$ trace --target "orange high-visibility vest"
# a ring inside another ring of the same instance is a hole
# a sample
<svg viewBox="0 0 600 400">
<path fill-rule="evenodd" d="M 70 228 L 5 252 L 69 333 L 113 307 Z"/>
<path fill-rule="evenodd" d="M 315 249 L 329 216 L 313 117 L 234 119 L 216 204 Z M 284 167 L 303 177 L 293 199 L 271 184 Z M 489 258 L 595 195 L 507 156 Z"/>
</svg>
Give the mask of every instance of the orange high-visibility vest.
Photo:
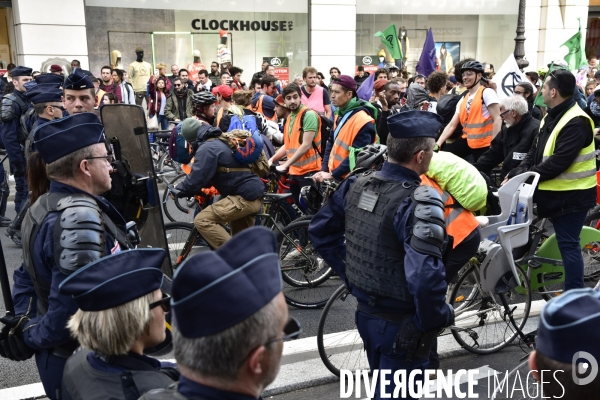
<svg viewBox="0 0 600 400">
<path fill-rule="evenodd" d="M 464 97 L 461 104 L 459 116 L 460 122 L 463 127 L 463 133 L 462 138 L 466 138 L 469 147 L 475 149 L 489 147 L 493 138 L 494 121 L 490 115 L 486 120 L 483 116 L 483 90 L 485 89 L 482 85 L 475 94 L 471 103 L 469 114 L 466 109 L 468 96 Z"/>
<path fill-rule="evenodd" d="M 251 107 L 250 109 L 253 111 L 261 114 L 264 115 L 267 120 L 275 121 L 276 122 L 277 120 L 277 116 L 275 112 L 273 115 L 274 116 L 270 118 L 265 115 L 263 111 L 262 105 L 264 96 L 266 95 L 262 94 L 257 101 L 255 106 L 250 105 Z"/>
<path fill-rule="evenodd" d="M 222 107 L 218 110 L 216 120 L 216 126 L 219 127 L 220 123 L 222 117 L 224 112 L 224 108 Z"/>
<path fill-rule="evenodd" d="M 459 244 L 480 225 L 471 212 L 459 206 L 448 192 L 442 190 L 440 186 L 436 182 L 425 175 L 421 175 L 421 185 L 427 185 L 436 189 L 441 195 L 444 202 L 444 214 L 447 234 L 453 237 L 453 249 Z M 455 202 L 457 206 L 454 206 Z"/>
<path fill-rule="evenodd" d="M 374 120 L 366 111 L 362 110 L 357 112 L 348 119 L 341 128 L 338 134 L 334 139 L 334 143 L 330 154 L 328 164 L 329 172 L 331 172 L 337 168 L 350 154 L 349 149 L 353 142 L 358 132 L 368 123 L 374 124 Z M 342 119 L 336 116 L 332 133 L 333 135 L 336 129 L 338 121 Z M 377 138 L 376 134 L 373 143 L 377 142 Z"/>
<path fill-rule="evenodd" d="M 301 176 L 311 172 L 320 171 L 321 167 L 321 158 L 314 148 L 320 148 L 321 144 L 321 121 L 317 114 L 318 126 L 313 139 L 313 144 L 307 152 L 289 168 L 289 174 Z M 290 159 L 300 146 L 304 133 L 301 128 L 302 124 L 302 119 L 306 112 L 316 112 L 304 106 L 296 115 L 290 136 L 289 131 L 289 124 L 291 119 L 291 115 L 287 117 L 284 126 L 284 143 L 286 147 L 287 158 Z"/>
</svg>

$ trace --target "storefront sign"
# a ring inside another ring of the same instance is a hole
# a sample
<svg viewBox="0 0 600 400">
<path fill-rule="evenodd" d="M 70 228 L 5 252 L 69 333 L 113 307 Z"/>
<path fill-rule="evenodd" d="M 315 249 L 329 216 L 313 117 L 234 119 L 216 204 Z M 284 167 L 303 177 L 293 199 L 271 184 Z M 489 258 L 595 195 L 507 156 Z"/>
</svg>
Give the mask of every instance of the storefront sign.
<svg viewBox="0 0 600 400">
<path fill-rule="evenodd" d="M 289 59 L 286 57 L 263 57 L 263 62 L 265 61 L 275 67 L 274 74 L 275 72 L 275 76 L 281 83 L 282 88 L 286 86 L 289 82 Z"/>
<path fill-rule="evenodd" d="M 358 74 L 358 66 L 363 66 L 365 72 L 374 73 L 379 67 L 379 59 L 377 55 L 368 55 L 364 56 L 356 56 L 356 64 L 355 73 Z"/>
<path fill-rule="evenodd" d="M 192 28 L 195 30 L 211 30 L 215 31 L 220 29 L 230 31 L 293 31 L 293 21 L 260 21 L 238 20 L 216 20 L 194 19 L 191 23 Z"/>
</svg>

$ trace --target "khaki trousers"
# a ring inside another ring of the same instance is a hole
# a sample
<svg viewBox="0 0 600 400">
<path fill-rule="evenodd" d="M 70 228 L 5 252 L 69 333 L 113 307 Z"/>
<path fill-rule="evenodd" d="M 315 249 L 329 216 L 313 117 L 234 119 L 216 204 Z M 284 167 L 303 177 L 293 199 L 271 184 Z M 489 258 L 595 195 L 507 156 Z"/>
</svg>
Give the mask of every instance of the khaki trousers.
<svg viewBox="0 0 600 400">
<path fill-rule="evenodd" d="M 232 235 L 236 234 L 242 230 L 255 225 L 255 218 L 254 214 L 260 210 L 262 205 L 262 198 L 250 201 L 245 199 L 238 195 L 230 195 L 209 206 L 202 211 L 195 217 L 194 222 L 195 227 L 203 237 L 214 249 L 218 248 L 231 238 L 225 229 L 219 224 L 229 222 Z"/>
</svg>

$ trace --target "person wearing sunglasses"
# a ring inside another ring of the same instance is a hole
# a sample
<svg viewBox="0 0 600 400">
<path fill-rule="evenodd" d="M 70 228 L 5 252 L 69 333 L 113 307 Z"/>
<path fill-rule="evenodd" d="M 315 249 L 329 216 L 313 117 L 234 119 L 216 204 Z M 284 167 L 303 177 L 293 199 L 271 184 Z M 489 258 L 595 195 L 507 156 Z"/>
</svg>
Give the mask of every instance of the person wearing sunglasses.
<svg viewBox="0 0 600 400">
<path fill-rule="evenodd" d="M 32 205 L 23 222 L 22 231 L 23 265 L 13 273 L 14 285 L 12 293 L 15 312 L 0 319 L 4 326 L 0 334 L 0 356 L 21 362 L 35 356 L 38 371 L 47 396 L 51 399 L 60 399 L 60 390 L 64 366 L 67 359 L 79 345 L 66 327 L 69 317 L 75 313 L 77 306 L 71 297 L 59 293 L 58 287 L 60 283 L 83 266 L 109 254 L 114 254 L 132 247 L 125 230 L 126 221 L 113 206 L 99 195 L 111 189 L 111 156 L 107 151 L 103 127 L 94 113 L 80 113 L 41 124 L 34 132 L 34 146 L 41 159 L 39 163 L 29 165 L 31 176 L 41 177 L 45 172 L 50 180 L 48 189 L 36 199 L 32 197 Z M 62 237 L 68 240 L 57 240 Z"/>
<path fill-rule="evenodd" d="M 130 250 L 107 256 L 85 266 L 65 279 L 59 286 L 60 293 L 73 298 L 79 310 L 69 319 L 67 327 L 82 347 L 67 360 L 63 376 L 61 399 L 70 400 L 121 399 L 126 400 L 137 397 L 149 390 L 170 385 L 180 377 L 173 363 L 159 361 L 144 354 L 144 349 L 156 346 L 166 339 L 166 315 L 170 310 L 170 296 L 160 290 L 165 282 L 161 267 L 166 256 L 165 250 L 148 248 Z"/>
<path fill-rule="evenodd" d="M 193 116 L 193 111 L 192 98 L 194 91 L 186 86 L 183 82 L 181 78 L 175 78 L 173 81 L 173 94 L 168 97 L 164 113 L 168 121 L 172 121 L 177 123 Z"/>
<path fill-rule="evenodd" d="M 280 366 L 284 341 L 298 337 L 302 331 L 296 319 L 290 318 L 283 293 L 276 240 L 273 232 L 263 227 L 254 227 L 245 230 L 235 236 L 216 251 L 200 253 L 186 260 L 177 270 L 173 279 L 172 298 L 174 354 L 181 376 L 177 386 L 152 391 L 144 395 L 141 399 L 259 399 L 262 392 L 276 377 Z"/>
</svg>

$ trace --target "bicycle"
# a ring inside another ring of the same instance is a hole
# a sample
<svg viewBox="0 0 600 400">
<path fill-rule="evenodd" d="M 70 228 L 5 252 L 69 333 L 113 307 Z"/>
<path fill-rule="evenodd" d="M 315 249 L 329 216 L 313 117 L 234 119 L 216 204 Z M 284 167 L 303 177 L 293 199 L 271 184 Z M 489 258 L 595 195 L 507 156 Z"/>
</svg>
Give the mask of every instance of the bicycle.
<svg viewBox="0 0 600 400">
<path fill-rule="evenodd" d="M 284 294 L 288 303 L 300 308 L 315 308 L 315 304 L 306 293 L 312 289 L 311 283 L 315 274 L 319 271 L 327 272 L 329 269 L 315 253 L 309 249 L 305 249 L 298 245 L 293 246 L 298 252 L 293 263 L 287 263 L 281 267 L 284 284 Z M 202 251 L 213 250 L 191 223 L 179 222 L 165 223 L 165 229 L 173 270 L 177 269 L 187 258 Z M 276 232 L 279 238 L 278 246 L 285 249 L 290 243 L 294 243 L 298 236 L 293 229 L 289 230 L 290 234 L 283 232 L 284 228 L 281 215 L 285 215 L 285 211 L 290 194 L 264 193 L 263 210 L 255 215 L 263 225 Z M 176 193 L 175 188 L 168 186 L 169 193 Z M 303 282 L 302 278 L 303 274 L 307 277 Z M 292 285 L 285 283 L 292 281 Z M 324 304 L 326 299 L 322 302 L 317 302 Z"/>
<path fill-rule="evenodd" d="M 560 257 L 550 259 L 547 255 L 556 242 L 554 234 L 542 240 L 545 231 L 542 226 L 532 228 L 535 237 L 526 255 L 519 259 L 515 259 L 513 250 L 528 244 L 530 236 L 530 228 L 534 220 L 532 198 L 539 176 L 533 172 L 516 176 L 498 191 L 502 214 L 497 216 L 477 217 L 481 227 L 483 240 L 477 253 L 465 267 L 455 283 L 449 286 L 447 300 L 455 309 L 455 325 L 447 328 L 462 347 L 476 354 L 487 354 L 501 350 L 519 336 L 523 341 L 527 336 L 522 332 L 531 308 L 533 287 L 541 294 L 556 295 L 560 290 L 539 289 L 565 280 Z M 362 341 L 355 329 L 338 332 L 338 321 L 353 318 L 356 307 L 356 301 L 347 288 L 342 284 L 327 303 L 320 318 L 317 339 L 320 356 L 329 370 L 336 375 L 341 368 L 360 369 L 369 367 L 362 347 Z M 590 229 L 582 233 L 583 252 L 590 237 L 600 241 L 600 232 Z M 326 317 L 334 312 L 345 313 L 341 317 L 338 313 L 334 322 Z M 537 250 L 537 244 L 541 240 L 543 245 Z M 533 184 L 524 183 L 533 177 Z M 527 272 L 522 266 L 524 262 L 527 267 Z"/>
<path fill-rule="evenodd" d="M 164 130 L 152 133 L 153 137 L 153 141 L 150 142 L 150 149 L 156 175 L 157 175 L 157 182 L 162 183 L 164 180 L 163 176 L 172 175 L 176 175 L 182 172 L 182 169 L 179 163 L 173 160 L 170 156 L 168 150 L 170 134 L 171 130 Z"/>
</svg>

